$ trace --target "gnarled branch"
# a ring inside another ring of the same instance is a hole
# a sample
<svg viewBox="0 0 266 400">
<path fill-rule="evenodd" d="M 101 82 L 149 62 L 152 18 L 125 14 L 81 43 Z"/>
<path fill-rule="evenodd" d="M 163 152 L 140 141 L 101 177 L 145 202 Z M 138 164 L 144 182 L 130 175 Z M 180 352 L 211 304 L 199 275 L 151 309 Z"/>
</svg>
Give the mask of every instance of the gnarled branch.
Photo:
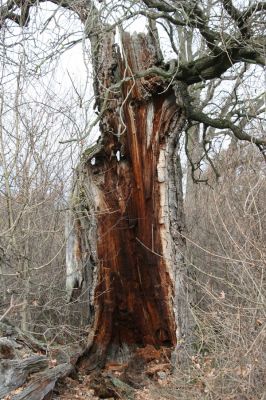
<svg viewBox="0 0 266 400">
<path fill-rule="evenodd" d="M 229 120 L 225 118 L 211 118 L 206 114 L 198 110 L 194 110 L 190 109 L 188 115 L 189 119 L 203 123 L 208 126 L 210 126 L 215 128 L 224 130 L 225 129 L 230 129 L 237 139 L 247 141 L 255 144 L 260 147 L 266 148 L 266 138 L 257 138 L 248 134 L 236 125 Z"/>
</svg>

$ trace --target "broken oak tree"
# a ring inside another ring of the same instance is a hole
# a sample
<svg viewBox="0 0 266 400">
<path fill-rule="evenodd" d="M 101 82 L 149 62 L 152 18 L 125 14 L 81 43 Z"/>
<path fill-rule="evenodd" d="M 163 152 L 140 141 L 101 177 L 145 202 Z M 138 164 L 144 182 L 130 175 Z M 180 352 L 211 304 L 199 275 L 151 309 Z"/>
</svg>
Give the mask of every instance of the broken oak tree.
<svg viewBox="0 0 266 400">
<path fill-rule="evenodd" d="M 153 35 L 121 33 L 122 52 L 115 43 L 113 32 L 109 32 L 98 41 L 97 60 L 94 59 L 96 103 L 101 117 L 99 147 L 95 153 L 85 152 L 76 172 L 72 196 L 72 210 L 68 224 L 67 267 L 67 286 L 70 296 L 74 288 L 83 287 L 82 291 L 87 294 L 89 327 L 88 353 L 83 359 L 88 368 L 103 363 L 107 357 L 116 357 L 123 346 L 133 347 L 149 345 L 175 347 L 187 333 L 188 304 L 184 281 L 185 268 L 183 255 L 185 244 L 181 234 L 184 228 L 181 166 L 178 154 L 179 137 L 186 120 L 182 97 L 182 85 L 171 83 L 156 75 L 146 75 L 145 71 L 160 63 L 160 52 Z"/>
</svg>

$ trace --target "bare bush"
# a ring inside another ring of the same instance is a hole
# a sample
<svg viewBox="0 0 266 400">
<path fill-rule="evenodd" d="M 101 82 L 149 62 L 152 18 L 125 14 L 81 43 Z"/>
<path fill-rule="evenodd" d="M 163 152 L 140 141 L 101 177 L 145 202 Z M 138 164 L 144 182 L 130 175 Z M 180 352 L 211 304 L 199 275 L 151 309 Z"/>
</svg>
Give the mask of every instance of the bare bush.
<svg viewBox="0 0 266 400">
<path fill-rule="evenodd" d="M 265 165 L 258 156 L 244 146 L 221 152 L 217 167 L 224 172 L 218 185 L 213 179 L 211 186 L 201 185 L 197 192 L 197 202 L 192 204 L 188 198 L 186 207 L 189 230 L 188 236 L 190 264 L 195 276 L 194 286 L 197 294 L 195 306 L 193 310 L 196 323 L 196 352 L 192 358 L 195 370 L 192 376 L 196 376 L 202 390 L 212 398 L 240 393 L 245 393 L 253 398 L 262 399 L 265 382 L 264 370 L 265 362 L 265 279 L 266 242 L 265 231 L 266 222 L 265 203 L 266 192 L 265 179 Z M 211 179 L 212 173 L 209 168 L 204 174 Z"/>
</svg>

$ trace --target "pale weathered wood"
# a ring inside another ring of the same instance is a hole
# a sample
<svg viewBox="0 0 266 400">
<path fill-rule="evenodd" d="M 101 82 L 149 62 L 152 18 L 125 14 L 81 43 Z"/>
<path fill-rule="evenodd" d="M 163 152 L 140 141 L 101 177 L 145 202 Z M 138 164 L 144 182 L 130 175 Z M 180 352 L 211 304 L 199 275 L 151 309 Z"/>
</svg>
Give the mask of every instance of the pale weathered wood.
<svg viewBox="0 0 266 400">
<path fill-rule="evenodd" d="M 78 345 L 69 346 L 66 348 L 50 349 L 50 354 L 46 348 L 47 355 L 35 354 L 36 350 L 40 351 L 44 351 L 44 345 L 30 335 L 26 334 L 7 320 L 0 322 L 0 333 L 6 336 L 0 337 L 0 399 L 7 395 L 12 399 L 17 400 L 43 400 L 52 391 L 58 379 L 62 378 L 70 374 L 74 370 L 74 366 L 82 353 L 82 349 Z M 51 368 L 48 361 L 52 359 L 56 365 Z M 20 387 L 25 385 L 28 380 L 28 384 L 20 392 Z"/>
<path fill-rule="evenodd" d="M 48 360 L 46 356 L 34 355 L 24 359 L 6 360 L 0 361 L 0 398 L 1 398 L 13 390 L 23 385 L 30 374 L 37 372 L 48 367 Z"/>
<path fill-rule="evenodd" d="M 5 337 L 1 337 L 3 338 L 0 338 L 0 360 L 7 359 L 11 359 L 15 358 L 17 353 L 17 349 L 23 348 L 22 347 L 22 345 L 17 343 L 14 339 L 9 338 Z"/>
<path fill-rule="evenodd" d="M 1 398 L 13 390 L 23 385 L 30 374 L 40 371 L 48 367 L 48 359 L 46 356 L 38 354 L 33 354 L 33 349 L 38 351 L 43 350 L 43 345 L 38 340 L 33 338 L 31 335 L 24 333 L 7 319 L 0 322 L 0 333 L 2 337 L 0 337 L 0 398 Z"/>
<path fill-rule="evenodd" d="M 44 372 L 40 373 L 32 379 L 29 385 L 18 394 L 11 397 L 12 400 L 42 400 L 53 390 L 55 385 L 58 380 L 64 377 L 69 375 L 74 369 L 71 364 L 66 363 L 57 366 L 53 368 L 45 370 Z"/>
<path fill-rule="evenodd" d="M 19 328 L 12 323 L 6 318 L 4 320 L 0 321 L 0 337 L 6 337 L 12 339 L 25 346 L 35 351 L 46 351 L 46 347 L 45 344 L 34 337 L 27 332 L 24 332 Z"/>
</svg>

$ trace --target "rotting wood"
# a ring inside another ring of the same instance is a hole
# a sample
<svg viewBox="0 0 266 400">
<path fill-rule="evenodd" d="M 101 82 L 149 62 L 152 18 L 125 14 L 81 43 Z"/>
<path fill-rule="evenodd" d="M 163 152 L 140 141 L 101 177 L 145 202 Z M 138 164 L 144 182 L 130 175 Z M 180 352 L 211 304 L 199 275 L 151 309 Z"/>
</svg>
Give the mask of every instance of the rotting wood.
<svg viewBox="0 0 266 400">
<path fill-rule="evenodd" d="M 48 367 L 48 358 L 44 355 L 40 354 L 44 349 L 44 345 L 30 335 L 23 332 L 11 323 L 8 319 L 5 319 L 0 322 L 0 398 L 1 398 L 13 390 L 23 385 L 30 374 L 38 372 Z M 38 351 L 39 354 L 34 354 L 33 351 Z"/>
<path fill-rule="evenodd" d="M 53 390 L 55 385 L 58 380 L 64 377 L 69 375 L 73 370 L 73 365 L 66 363 L 57 366 L 51 369 L 48 369 L 41 373 L 40 373 L 31 380 L 30 384 L 25 387 L 20 393 L 15 395 L 11 397 L 11 400 L 41 400 L 45 399 L 48 394 Z"/>
<path fill-rule="evenodd" d="M 9 320 L 6 319 L 0 323 L 0 399 L 17 400 L 40 400 L 48 398 L 49 393 L 51 393 L 57 381 L 73 372 L 75 368 L 74 366 L 83 350 L 77 345 L 70 345 L 67 347 L 56 348 L 50 347 L 49 349 L 42 343 L 35 339 L 12 324 Z"/>
<path fill-rule="evenodd" d="M 19 328 L 13 324 L 6 318 L 4 320 L 0 321 L 0 337 L 6 337 L 12 340 L 15 340 L 22 345 L 24 345 L 31 349 L 35 351 L 39 351 L 44 352 L 46 351 L 46 347 L 44 343 L 40 341 L 29 333 L 28 332 L 24 332 Z"/>
<path fill-rule="evenodd" d="M 180 234 L 184 228 L 181 182 L 181 170 L 177 154 L 178 138 L 185 121 L 184 109 L 177 96 L 178 87 L 174 88 L 159 77 L 154 76 L 133 80 L 125 80 L 121 90 L 109 94 L 108 105 L 100 121 L 102 151 L 94 157 L 94 163 L 89 160 L 79 165 L 75 182 L 75 198 L 83 198 L 73 209 L 74 233 L 79 244 L 79 263 L 83 268 L 83 290 L 89 292 L 89 323 L 88 353 L 81 359 L 81 364 L 89 369 L 105 362 L 106 357 L 118 358 L 119 349 L 125 345 L 131 348 L 148 345 L 173 347 L 183 337 L 186 323 L 186 301 L 183 281 L 184 267 L 183 256 L 184 242 Z M 100 81 L 98 105 L 100 111 L 106 88 L 124 78 L 158 63 L 156 47 L 152 36 L 141 34 L 131 36 L 125 32 L 122 37 L 123 58 L 114 42 L 114 34 L 110 32 L 103 40 L 99 54 L 97 77 Z M 89 195 L 86 204 L 84 193 Z M 85 281 L 89 273 L 90 279 Z"/>
<path fill-rule="evenodd" d="M 6 360 L 0 361 L 0 398 L 1 398 L 15 389 L 23 385 L 30 374 L 37 372 L 48 367 L 48 361 L 47 357 L 38 355 L 33 355 L 24 359 Z"/>
</svg>

